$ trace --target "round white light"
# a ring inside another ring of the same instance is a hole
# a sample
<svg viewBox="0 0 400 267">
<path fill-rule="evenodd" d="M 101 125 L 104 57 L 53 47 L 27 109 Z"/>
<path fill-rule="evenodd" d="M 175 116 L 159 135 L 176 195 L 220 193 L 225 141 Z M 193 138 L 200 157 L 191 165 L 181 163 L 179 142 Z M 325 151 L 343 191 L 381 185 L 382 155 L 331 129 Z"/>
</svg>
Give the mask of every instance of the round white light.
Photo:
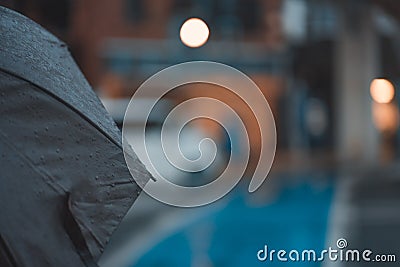
<svg viewBox="0 0 400 267">
<path fill-rule="evenodd" d="M 186 46 L 191 47 L 199 47 L 205 44 L 208 39 L 209 35 L 209 29 L 206 23 L 202 20 L 198 18 L 191 18 L 187 20 L 186 20 L 184 24 L 181 26 L 180 32 L 180 36 L 181 40 Z"/>
<path fill-rule="evenodd" d="M 395 93 L 395 90 L 393 84 L 389 81 L 385 79 L 374 79 L 371 83 L 370 87 L 370 91 L 372 99 L 376 102 L 379 103 L 387 103 L 391 102 L 394 97 Z"/>
</svg>

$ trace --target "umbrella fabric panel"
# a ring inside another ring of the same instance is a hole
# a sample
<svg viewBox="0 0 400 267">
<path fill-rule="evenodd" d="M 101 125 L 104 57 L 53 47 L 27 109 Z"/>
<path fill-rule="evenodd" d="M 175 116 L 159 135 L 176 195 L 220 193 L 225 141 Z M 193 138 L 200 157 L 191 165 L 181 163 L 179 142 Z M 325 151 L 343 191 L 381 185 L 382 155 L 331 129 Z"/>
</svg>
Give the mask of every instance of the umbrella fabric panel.
<svg viewBox="0 0 400 267">
<path fill-rule="evenodd" d="M 1 162 L 0 185 L 0 256 L 8 255 L 8 261 L 15 261 L 18 266 L 85 266 L 82 262 L 82 250 L 75 245 L 82 237 L 92 257 L 97 260 L 113 232 L 141 190 L 131 176 L 125 163 L 121 146 L 117 145 L 95 124 L 78 112 L 46 91 L 28 82 L 8 73 L 0 72 L 0 144 Z M 136 174 L 145 182 L 149 179 L 149 174 L 134 154 L 131 155 L 137 162 Z M 82 235 L 72 235 L 66 220 L 68 213 L 72 215 Z"/>
</svg>

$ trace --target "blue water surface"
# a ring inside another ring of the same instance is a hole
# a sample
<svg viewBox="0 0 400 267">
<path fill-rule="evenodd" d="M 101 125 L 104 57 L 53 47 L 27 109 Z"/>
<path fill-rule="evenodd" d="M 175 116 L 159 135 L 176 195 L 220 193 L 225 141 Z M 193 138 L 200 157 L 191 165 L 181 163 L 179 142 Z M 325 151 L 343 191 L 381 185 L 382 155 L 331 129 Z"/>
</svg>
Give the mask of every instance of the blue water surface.
<svg viewBox="0 0 400 267">
<path fill-rule="evenodd" d="M 264 203 L 253 205 L 249 204 L 249 194 L 242 186 L 236 189 L 228 195 L 229 199 L 224 207 L 216 212 L 212 212 L 172 234 L 160 242 L 131 266 L 149 267 L 204 266 L 228 267 L 243 266 L 321 266 L 321 262 L 280 262 L 276 260 L 261 262 L 256 257 L 258 251 L 268 244 L 268 249 L 283 250 L 289 251 L 293 249 L 301 250 L 308 249 L 313 249 L 318 252 L 324 249 L 327 232 L 328 217 L 334 192 L 333 179 L 325 177 L 326 182 L 321 185 L 314 179 L 304 179 L 296 176 L 297 182 L 286 183 L 278 189 L 279 191 L 273 199 Z"/>
</svg>

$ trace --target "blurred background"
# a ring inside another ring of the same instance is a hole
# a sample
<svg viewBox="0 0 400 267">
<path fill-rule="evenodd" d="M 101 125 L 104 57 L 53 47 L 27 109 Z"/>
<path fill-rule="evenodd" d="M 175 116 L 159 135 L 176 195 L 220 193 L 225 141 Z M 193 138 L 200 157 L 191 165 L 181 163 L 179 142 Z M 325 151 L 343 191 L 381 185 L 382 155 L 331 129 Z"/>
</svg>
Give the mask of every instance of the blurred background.
<svg viewBox="0 0 400 267">
<path fill-rule="evenodd" d="M 66 42 L 77 63 L 120 128 L 125 110 L 133 93 L 147 78 L 166 67 L 193 60 L 209 60 L 224 63 L 239 69 L 253 79 L 267 99 L 275 118 L 278 139 L 276 157 L 270 175 L 259 190 L 251 194 L 247 192 L 248 182 L 259 156 L 261 138 L 257 123 L 250 109 L 239 98 L 223 88 L 214 85 L 196 84 L 183 86 L 164 96 L 150 116 L 147 127 L 151 153 L 161 156 L 160 131 L 163 120 L 174 106 L 188 99 L 201 96 L 213 97 L 229 104 L 243 119 L 250 135 L 250 164 L 240 184 L 223 199 L 201 208 L 184 209 L 167 206 L 142 193 L 113 237 L 100 262 L 101 267 L 159 266 L 282 266 L 290 263 L 275 262 L 261 263 L 255 255 L 265 244 L 274 249 L 322 249 L 335 246 L 337 238 L 346 238 L 351 248 L 368 248 L 377 253 L 400 255 L 400 165 L 399 96 L 397 89 L 400 79 L 400 2 L 395 0 L 141 0 L 0 0 L 0 4 L 26 15 Z M 206 183 L 222 171 L 231 153 L 240 154 L 241 135 L 227 138 L 225 131 L 214 122 L 200 119 L 185 128 L 181 144 L 187 154 L 196 157 L 197 147 L 193 142 L 206 136 L 214 139 L 219 147 L 217 160 L 206 171 L 190 174 L 176 170 L 160 156 L 160 167 L 165 174 L 182 184 L 191 185 Z M 202 44 L 192 47 L 183 39 L 181 27 L 189 18 L 200 18 L 208 25 L 209 36 Z M 363 262 L 297 262 L 295 266 L 365 266 Z M 130 130 L 129 139 L 135 143 L 136 125 L 144 119 L 143 114 L 136 114 L 127 124 Z M 154 87 L 142 101 L 151 101 L 158 93 Z M 193 105 L 193 109 L 208 108 Z M 395 262 L 384 266 L 397 266 Z"/>
</svg>

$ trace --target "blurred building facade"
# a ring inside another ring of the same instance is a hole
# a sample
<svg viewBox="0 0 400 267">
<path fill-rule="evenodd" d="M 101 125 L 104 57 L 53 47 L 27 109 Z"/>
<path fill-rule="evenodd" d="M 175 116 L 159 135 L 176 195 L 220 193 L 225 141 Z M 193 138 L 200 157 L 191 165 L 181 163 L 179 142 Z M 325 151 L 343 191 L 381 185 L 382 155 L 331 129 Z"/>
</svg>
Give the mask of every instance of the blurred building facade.
<svg viewBox="0 0 400 267">
<path fill-rule="evenodd" d="M 142 82 L 156 72 L 170 65 L 193 60 L 210 60 L 225 63 L 245 72 L 257 83 L 268 99 L 277 121 L 279 141 L 278 146 L 302 153 L 318 148 L 332 150 L 341 159 L 375 160 L 379 156 L 380 143 L 388 141 L 374 121 L 371 99 L 369 93 L 369 83 L 375 77 L 387 77 L 395 80 L 399 75 L 397 44 L 398 16 L 399 5 L 389 0 L 362 1 L 246 0 L 114 0 L 63 0 L 59 1 L 41 0 L 20 1 L 0 0 L 1 4 L 15 9 L 37 21 L 66 42 L 82 70 L 94 88 L 101 95 L 108 98 L 122 98 L 131 96 Z M 210 39 L 204 46 L 194 49 L 184 46 L 179 39 L 179 28 L 186 19 L 192 17 L 200 17 L 208 23 L 210 28 Z M 221 99 L 228 98 L 223 90 L 192 88 L 191 94 L 198 96 L 208 94 Z M 236 103 L 242 113 L 249 118 L 250 127 L 255 125 L 245 108 Z M 389 143 L 393 145 L 397 137 L 392 132 Z"/>
</svg>

